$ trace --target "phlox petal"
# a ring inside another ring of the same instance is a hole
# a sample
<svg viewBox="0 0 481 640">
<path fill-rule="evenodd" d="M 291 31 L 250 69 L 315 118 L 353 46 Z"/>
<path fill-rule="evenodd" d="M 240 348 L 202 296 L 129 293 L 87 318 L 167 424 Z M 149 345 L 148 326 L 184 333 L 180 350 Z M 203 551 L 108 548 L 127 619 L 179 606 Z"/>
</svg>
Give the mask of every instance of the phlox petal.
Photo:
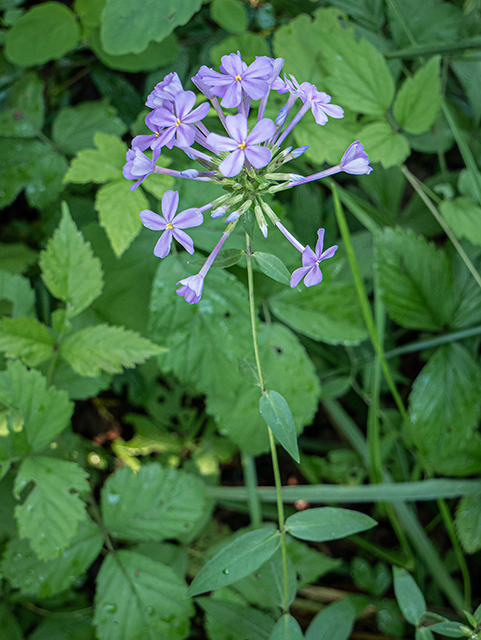
<svg viewBox="0 0 481 640">
<path fill-rule="evenodd" d="M 230 151 L 234 150 L 238 147 L 238 143 L 230 138 L 213 133 L 209 133 L 207 137 L 207 143 L 211 146 L 217 151 Z"/>
<path fill-rule="evenodd" d="M 334 256 L 338 248 L 338 245 L 334 245 L 322 253 L 319 260 L 323 260 L 328 259 Z"/>
<path fill-rule="evenodd" d="M 317 262 L 309 271 L 304 279 L 304 283 L 306 287 L 314 286 L 314 285 L 318 284 L 322 281 L 323 277 L 321 270 Z"/>
<path fill-rule="evenodd" d="M 190 113 L 195 103 L 196 99 L 195 93 L 191 91 L 184 91 L 176 94 L 175 99 L 175 105 L 177 117 L 181 120 L 188 114 Z"/>
<path fill-rule="evenodd" d="M 254 145 L 266 141 L 274 135 L 276 128 L 271 119 L 265 118 L 256 124 L 252 130 L 247 137 L 246 140 L 249 145 Z"/>
<path fill-rule="evenodd" d="M 319 259 L 322 253 L 323 249 L 324 237 L 325 233 L 325 229 L 322 228 L 318 230 L 318 239 L 316 245 L 315 252 L 317 259 Z"/>
<path fill-rule="evenodd" d="M 270 161 L 272 156 L 271 150 L 266 147 L 258 146 L 248 146 L 245 151 L 245 154 L 252 166 L 258 169 L 263 167 L 267 165 Z"/>
<path fill-rule="evenodd" d="M 221 102 L 221 106 L 225 108 L 233 108 L 239 105 L 242 99 L 242 87 L 240 82 L 234 80 L 227 88 Z"/>
<path fill-rule="evenodd" d="M 304 249 L 302 253 L 302 263 L 304 267 L 311 267 L 315 264 L 317 263 L 317 257 L 313 250 L 307 245 Z"/>
<path fill-rule="evenodd" d="M 226 126 L 228 131 L 230 135 L 236 142 L 241 143 L 246 140 L 247 136 L 247 120 L 245 116 L 241 114 L 236 115 L 232 116 L 226 116 Z"/>
<path fill-rule="evenodd" d="M 165 230 L 167 222 L 164 217 L 149 210 L 143 210 L 139 215 L 141 219 L 143 225 L 148 229 L 157 231 L 160 230 Z"/>
<path fill-rule="evenodd" d="M 219 165 L 219 169 L 222 174 L 227 177 L 232 177 L 238 175 L 242 169 L 244 165 L 245 159 L 245 154 L 243 150 L 238 149 L 229 154 L 229 156 Z"/>
<path fill-rule="evenodd" d="M 297 269 L 293 272 L 291 276 L 290 283 L 291 288 L 295 288 L 300 282 L 305 275 L 310 271 L 311 267 L 302 267 Z"/>
<path fill-rule="evenodd" d="M 162 234 L 155 246 L 154 251 L 154 256 L 161 258 L 165 258 L 169 254 L 171 246 L 172 240 L 172 229 L 166 229 Z"/>
<path fill-rule="evenodd" d="M 190 208 L 183 211 L 176 215 L 173 222 L 176 229 L 183 229 L 200 226 L 203 221 L 203 217 L 198 208 Z"/>
<path fill-rule="evenodd" d="M 194 252 L 194 245 L 192 240 L 188 234 L 183 231 L 179 229 L 174 228 L 172 232 L 175 239 L 183 246 L 186 251 L 192 255 Z"/>
<path fill-rule="evenodd" d="M 171 222 L 174 217 L 178 207 L 179 199 L 179 195 L 177 191 L 169 190 L 163 194 L 161 206 L 162 212 L 167 222 Z"/>
</svg>

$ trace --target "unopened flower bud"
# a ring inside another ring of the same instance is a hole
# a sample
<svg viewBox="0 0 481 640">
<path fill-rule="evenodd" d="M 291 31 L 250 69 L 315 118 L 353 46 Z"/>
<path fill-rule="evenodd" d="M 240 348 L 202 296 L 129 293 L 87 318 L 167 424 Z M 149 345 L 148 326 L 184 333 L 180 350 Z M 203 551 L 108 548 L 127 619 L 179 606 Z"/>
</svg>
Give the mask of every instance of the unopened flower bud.
<svg viewBox="0 0 481 640">
<path fill-rule="evenodd" d="M 280 110 L 277 116 L 276 115 L 275 123 L 277 127 L 282 127 L 285 122 L 287 118 L 288 111 L 287 110 L 287 105 L 284 105 Z"/>
<path fill-rule="evenodd" d="M 193 169 L 189 169 L 189 170 L 182 171 L 181 170 L 180 175 L 185 178 L 193 179 L 198 177 L 199 173 L 197 170 Z"/>
<path fill-rule="evenodd" d="M 267 224 L 262 211 L 261 207 L 256 203 L 254 210 L 256 220 L 263 236 L 267 238 L 268 234 L 268 229 Z"/>
<path fill-rule="evenodd" d="M 223 216 L 227 212 L 227 208 L 221 207 L 219 207 L 212 212 L 211 215 L 212 218 L 216 219 Z"/>
<path fill-rule="evenodd" d="M 309 145 L 305 145 L 303 146 L 302 146 L 293 150 L 291 154 L 292 158 L 297 158 L 304 154 L 309 148 Z"/>
</svg>

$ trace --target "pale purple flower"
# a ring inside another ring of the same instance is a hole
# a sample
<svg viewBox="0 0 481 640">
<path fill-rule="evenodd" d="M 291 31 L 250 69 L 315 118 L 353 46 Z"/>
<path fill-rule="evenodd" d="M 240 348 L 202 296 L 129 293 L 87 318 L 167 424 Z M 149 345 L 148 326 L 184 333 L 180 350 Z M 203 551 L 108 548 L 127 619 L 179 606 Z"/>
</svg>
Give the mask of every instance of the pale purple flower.
<svg viewBox="0 0 481 640">
<path fill-rule="evenodd" d="M 269 86 L 268 82 L 272 71 L 272 59 L 257 58 L 249 67 L 242 59 L 239 53 L 221 57 L 220 73 L 206 68 L 203 71 L 201 79 L 211 90 L 213 95 L 222 97 L 221 106 L 227 108 L 234 108 L 241 104 L 243 97 L 247 96 L 255 100 L 259 100 L 268 92 Z"/>
<path fill-rule="evenodd" d="M 322 281 L 323 277 L 319 264 L 323 260 L 333 257 L 339 247 L 336 244 L 323 252 L 323 246 L 325 230 L 319 228 L 318 235 L 318 240 L 314 251 L 307 245 L 302 253 L 302 262 L 303 266 L 292 273 L 290 284 L 291 288 L 295 288 L 304 277 L 304 284 L 308 287 L 318 284 Z"/>
<path fill-rule="evenodd" d="M 184 232 L 183 229 L 199 226 L 203 221 L 203 217 L 198 208 L 191 208 L 176 214 L 179 201 L 178 191 L 165 191 L 161 204 L 163 216 L 146 209 L 140 213 L 140 218 L 144 226 L 152 230 L 162 230 L 163 232 L 154 249 L 154 255 L 160 258 L 165 258 L 170 251 L 173 236 L 190 254 L 194 254 L 194 247 L 193 242 L 189 235 Z"/>
<path fill-rule="evenodd" d="M 176 95 L 181 91 L 183 91 L 183 88 L 177 73 L 174 72 L 167 75 L 164 80 L 157 84 L 154 89 L 149 95 L 145 104 L 147 107 L 155 109 L 161 107 L 166 107 L 169 103 L 173 103 Z"/>
<path fill-rule="evenodd" d="M 204 279 L 216 257 L 229 235 L 230 231 L 228 229 L 221 237 L 198 274 L 188 277 L 177 282 L 177 285 L 183 285 L 175 292 L 179 295 L 184 297 L 189 304 L 194 304 L 199 302 L 202 292 L 204 283 Z"/>
<path fill-rule="evenodd" d="M 146 115 L 145 119 L 145 123 L 148 128 L 153 132 L 152 134 L 140 135 L 136 136 L 132 141 L 132 147 L 139 149 L 142 151 L 153 145 L 158 138 L 162 130 L 160 126 L 152 123 L 152 117 L 155 113 L 151 112 Z"/>
<path fill-rule="evenodd" d="M 342 158 L 340 164 L 341 170 L 349 174 L 359 175 L 368 174 L 372 171 L 372 167 L 369 166 L 369 158 L 367 154 L 364 150 L 364 148 L 360 141 L 356 141 L 349 146 Z"/>
<path fill-rule="evenodd" d="M 224 176 L 233 177 L 240 173 L 247 159 L 254 168 L 262 168 L 270 162 L 272 155 L 271 150 L 259 144 L 269 139 L 275 132 L 275 125 L 270 119 L 264 119 L 257 123 L 249 135 L 246 116 L 240 114 L 226 117 L 226 126 L 231 138 L 212 133 L 207 136 L 207 142 L 215 148 L 217 152 L 232 151 L 219 165 L 219 169 Z"/>
<path fill-rule="evenodd" d="M 299 84 L 294 76 L 290 75 L 291 80 L 292 92 L 301 98 L 302 102 L 310 107 L 315 118 L 317 124 L 324 125 L 328 122 L 328 116 L 335 118 L 343 118 L 344 114 L 343 110 L 340 106 L 330 104 L 331 100 L 331 96 L 324 92 L 318 91 L 314 84 L 306 82 Z M 286 82 L 290 85 L 290 80 Z"/>
<path fill-rule="evenodd" d="M 128 151 L 126 155 L 126 159 L 127 161 L 123 168 L 123 176 L 129 180 L 136 180 L 135 184 L 130 186 L 130 190 L 133 191 L 144 181 L 147 176 L 154 172 L 155 168 L 155 164 L 160 154 L 160 149 L 153 151 L 153 156 L 151 161 L 140 149 L 136 148 Z"/>
<path fill-rule="evenodd" d="M 172 112 L 163 107 L 156 109 L 152 115 L 151 119 L 151 123 L 165 128 L 153 144 L 153 149 L 164 145 L 171 149 L 175 144 L 180 148 L 191 147 L 195 140 L 195 129 L 193 124 L 204 118 L 208 113 L 210 108 L 209 104 L 205 103 L 192 110 L 196 100 L 195 94 L 190 91 L 183 91 L 176 94 L 174 101 L 174 108 Z"/>
</svg>

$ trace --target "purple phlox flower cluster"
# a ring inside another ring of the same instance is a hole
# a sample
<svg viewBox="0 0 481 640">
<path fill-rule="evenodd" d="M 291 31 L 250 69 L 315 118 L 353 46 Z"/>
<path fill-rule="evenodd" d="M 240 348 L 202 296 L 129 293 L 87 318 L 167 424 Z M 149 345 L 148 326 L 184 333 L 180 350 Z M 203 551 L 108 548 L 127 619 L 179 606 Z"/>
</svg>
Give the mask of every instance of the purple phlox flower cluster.
<svg viewBox="0 0 481 640">
<path fill-rule="evenodd" d="M 333 257 L 339 247 L 335 245 L 323 251 L 325 229 L 318 229 L 318 240 L 314 251 L 307 245 L 302 252 L 302 267 L 295 270 L 292 274 L 290 284 L 292 288 L 296 287 L 303 278 L 305 286 L 309 287 L 320 283 L 323 279 L 323 275 L 319 265 L 320 261 Z"/>
<path fill-rule="evenodd" d="M 305 286 L 312 286 L 322 281 L 320 262 L 335 255 L 336 246 L 323 251 L 324 229 L 319 230 L 315 251 L 301 244 L 285 227 L 265 200 L 265 196 L 340 172 L 357 175 L 370 174 L 369 159 L 360 141 L 352 142 L 337 165 L 306 177 L 292 173 L 284 173 L 281 166 L 305 153 L 309 146 L 281 148 L 282 143 L 309 110 L 316 123 L 324 127 L 330 118 L 343 118 L 342 107 L 331 103 L 331 97 L 309 82 L 299 83 L 294 76 L 280 78 L 284 60 L 260 56 L 250 64 L 245 63 L 238 52 L 222 57 L 219 72 L 203 65 L 191 81 L 208 101 L 196 106 L 197 99 L 193 91 L 185 90 L 176 72 L 168 74 L 148 96 L 146 104 L 152 111 L 144 118 L 150 133 L 135 136 L 127 155 L 123 173 L 126 179 L 135 181 L 130 188 L 134 190 L 152 173 L 165 174 L 175 178 L 214 182 L 222 186 L 226 193 L 206 205 L 177 213 L 179 198 L 177 191 L 167 191 L 162 198 L 162 215 L 144 209 L 139 216 L 147 228 L 162 232 L 154 250 L 156 256 L 163 258 L 169 255 L 173 237 L 190 253 L 194 252 L 193 241 L 184 230 L 202 224 L 204 212 L 210 211 L 214 219 L 226 214 L 226 230 L 198 274 L 180 280 L 177 293 L 192 304 L 200 300 L 205 278 L 214 260 L 239 220 L 246 216 L 256 221 L 263 235 L 268 236 L 268 223 L 275 226 L 302 255 L 302 266 L 292 273 L 291 286 L 296 287 L 303 278 Z M 188 168 L 176 170 L 156 165 L 163 147 L 170 149 L 175 146 L 183 150 L 189 159 L 202 165 L 201 169 Z M 272 92 L 289 95 L 274 122 L 265 116 L 268 100 Z M 211 106 L 220 119 L 220 125 L 207 128 L 203 121 L 210 114 Z M 295 114 L 290 115 L 298 99 L 302 103 Z M 225 130 L 225 136 L 218 133 L 220 126 Z"/>
<path fill-rule="evenodd" d="M 149 210 L 143 210 L 140 214 L 141 221 L 146 228 L 153 230 L 162 230 L 163 232 L 154 249 L 154 255 L 160 258 L 164 258 L 169 254 L 173 236 L 190 254 L 194 254 L 194 247 L 193 242 L 189 235 L 182 230 L 185 229 L 200 226 L 203 221 L 203 217 L 198 208 L 191 208 L 176 214 L 179 201 L 179 194 L 175 191 L 170 190 L 166 191 L 162 199 L 162 215 L 157 214 Z"/>
</svg>

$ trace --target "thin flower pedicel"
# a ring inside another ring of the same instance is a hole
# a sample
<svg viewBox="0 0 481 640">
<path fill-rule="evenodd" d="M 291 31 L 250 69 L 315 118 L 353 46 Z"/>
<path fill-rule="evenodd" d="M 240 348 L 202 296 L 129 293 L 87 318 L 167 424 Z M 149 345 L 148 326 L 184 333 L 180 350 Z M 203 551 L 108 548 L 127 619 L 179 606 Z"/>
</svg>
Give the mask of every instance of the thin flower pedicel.
<svg viewBox="0 0 481 640">
<path fill-rule="evenodd" d="M 224 216 L 228 226 L 198 274 L 179 280 L 177 293 L 191 304 L 199 302 L 207 273 L 222 247 L 240 219 L 255 220 L 264 236 L 268 236 L 268 222 L 275 226 L 302 256 L 302 266 L 293 272 L 290 284 L 295 288 L 303 278 L 305 286 L 312 286 L 322 281 L 320 262 L 333 256 L 337 249 L 337 245 L 323 251 L 324 229 L 319 229 L 315 251 L 299 242 L 281 222 L 266 200 L 274 193 L 341 172 L 357 175 L 370 173 L 369 159 L 360 141 L 352 142 L 337 165 L 307 177 L 282 171 L 283 165 L 303 154 L 309 146 L 281 149 L 281 144 L 310 109 L 318 126 L 326 126 L 329 118 L 343 118 L 341 106 L 331 104 L 331 97 L 309 82 L 300 83 L 292 76 L 281 80 L 280 74 L 284 61 L 261 56 L 248 66 L 237 52 L 223 57 L 219 72 L 203 65 L 192 81 L 214 108 L 227 135 L 211 132 L 202 121 L 209 114 L 210 106 L 207 101 L 194 108 L 196 97 L 192 91 L 186 91 L 176 73 L 169 74 L 153 89 L 145 105 L 154 110 L 146 116 L 146 124 L 152 133 L 135 137 L 124 168 L 124 177 L 135 182 L 130 188 L 134 191 L 152 172 L 202 182 L 212 182 L 222 186 L 226 193 L 208 204 L 176 214 L 179 198 L 177 192 L 167 190 L 162 199 L 162 216 L 146 209 L 140 215 L 143 224 L 150 229 L 163 231 L 154 251 L 155 255 L 162 258 L 168 255 L 173 237 L 190 253 L 194 252 L 193 242 L 183 229 L 201 225 L 204 212 L 210 211 L 213 218 Z M 178 171 L 155 165 L 164 146 L 168 148 L 178 147 L 191 159 L 203 166 L 202 170 L 188 168 Z M 269 96 L 274 91 L 289 96 L 274 121 L 265 117 Z M 255 125 L 249 118 L 254 101 L 259 101 Z M 299 98 L 303 103 L 293 117 L 290 113 Z M 225 113 L 222 108 L 237 109 L 237 114 Z M 142 152 L 151 147 L 152 159 Z"/>
</svg>

